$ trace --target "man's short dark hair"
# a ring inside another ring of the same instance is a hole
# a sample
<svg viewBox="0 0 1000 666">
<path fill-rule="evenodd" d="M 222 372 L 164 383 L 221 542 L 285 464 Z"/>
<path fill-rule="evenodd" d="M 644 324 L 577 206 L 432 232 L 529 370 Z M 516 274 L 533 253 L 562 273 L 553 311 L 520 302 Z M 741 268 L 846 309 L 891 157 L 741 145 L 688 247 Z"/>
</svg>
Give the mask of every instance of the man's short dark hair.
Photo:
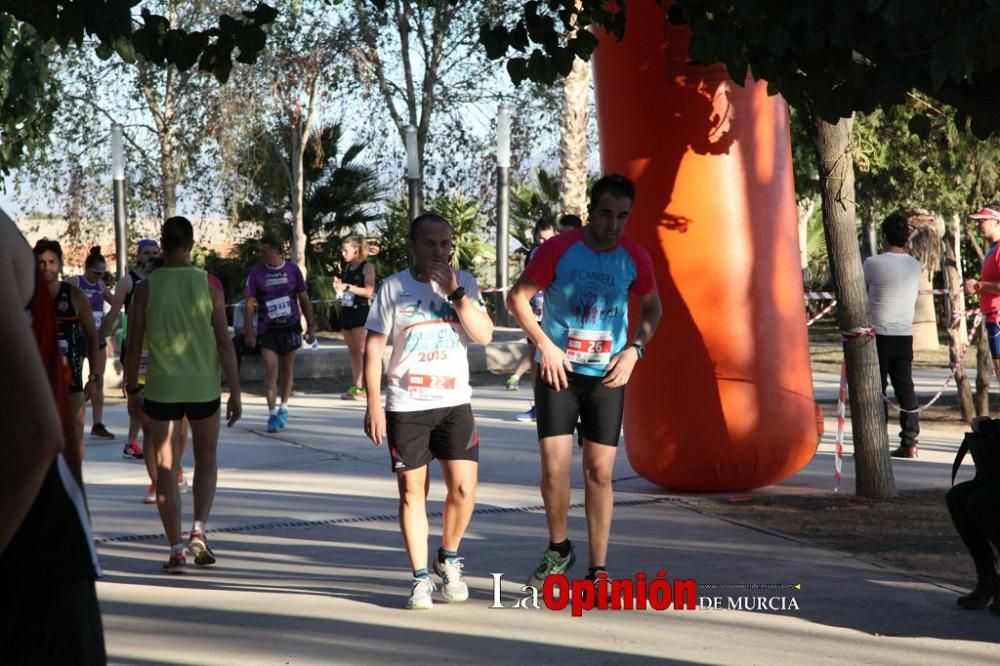
<svg viewBox="0 0 1000 666">
<path fill-rule="evenodd" d="M 558 224 L 562 229 L 564 227 L 579 228 L 583 227 L 583 222 L 581 218 L 574 214 L 564 214 L 559 217 Z"/>
<path fill-rule="evenodd" d="M 433 221 L 440 222 L 450 227 L 450 225 L 445 218 L 435 213 L 429 212 L 418 216 L 411 221 L 409 229 L 409 241 L 415 241 L 420 228 L 424 223 Z"/>
<path fill-rule="evenodd" d="M 194 243 L 194 238 L 193 227 L 191 223 L 187 218 L 180 216 L 168 218 L 164 223 L 161 230 L 162 244 L 165 252 L 177 252 L 184 251 L 192 247 Z"/>
<path fill-rule="evenodd" d="M 559 227 L 573 227 L 574 229 L 578 229 L 583 226 L 583 220 L 581 220 L 579 215 L 573 215 L 571 212 L 559 217 Z"/>
<path fill-rule="evenodd" d="M 283 250 L 284 245 L 280 238 L 276 234 L 270 233 L 264 233 L 257 242 L 262 245 L 266 245 L 280 252 Z"/>
<path fill-rule="evenodd" d="M 609 194 L 617 198 L 626 198 L 633 202 L 635 198 L 635 187 L 631 180 L 619 174 L 609 174 L 599 179 L 593 186 L 591 190 L 589 207 L 592 211 L 596 204 L 605 194 Z"/>
<path fill-rule="evenodd" d="M 909 237 L 909 225 L 907 217 L 902 212 L 894 212 L 885 218 L 881 226 L 881 231 L 889 244 L 898 247 L 906 247 Z"/>
<path fill-rule="evenodd" d="M 550 230 L 555 231 L 555 226 L 551 220 L 543 219 L 537 221 L 534 225 L 533 232 L 537 234 L 543 231 Z"/>
</svg>

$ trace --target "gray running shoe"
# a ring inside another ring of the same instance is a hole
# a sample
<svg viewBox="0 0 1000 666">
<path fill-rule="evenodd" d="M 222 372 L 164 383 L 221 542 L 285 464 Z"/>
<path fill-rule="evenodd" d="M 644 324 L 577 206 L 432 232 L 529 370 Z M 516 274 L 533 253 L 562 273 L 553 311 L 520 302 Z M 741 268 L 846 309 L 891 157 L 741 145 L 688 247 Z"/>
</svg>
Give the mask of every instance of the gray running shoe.
<svg viewBox="0 0 1000 666">
<path fill-rule="evenodd" d="M 469 595 L 468 587 L 464 580 L 462 573 L 464 566 L 461 557 L 448 558 L 442 563 L 435 557 L 433 568 L 436 574 L 441 577 L 442 581 L 441 593 L 444 600 L 450 603 L 458 603 L 465 602 Z"/>
<path fill-rule="evenodd" d="M 429 577 L 427 578 L 414 578 L 411 593 L 407 601 L 406 609 L 413 610 L 424 610 L 432 608 L 433 604 L 432 598 L 432 594 L 436 587 Z"/>
<path fill-rule="evenodd" d="M 576 560 L 574 547 L 571 542 L 569 552 L 566 557 L 561 557 L 556 551 L 546 548 L 542 556 L 541 562 L 529 578 L 526 584 L 535 588 L 540 591 L 545 580 L 549 575 L 556 574 L 564 574 L 572 567 Z"/>
</svg>

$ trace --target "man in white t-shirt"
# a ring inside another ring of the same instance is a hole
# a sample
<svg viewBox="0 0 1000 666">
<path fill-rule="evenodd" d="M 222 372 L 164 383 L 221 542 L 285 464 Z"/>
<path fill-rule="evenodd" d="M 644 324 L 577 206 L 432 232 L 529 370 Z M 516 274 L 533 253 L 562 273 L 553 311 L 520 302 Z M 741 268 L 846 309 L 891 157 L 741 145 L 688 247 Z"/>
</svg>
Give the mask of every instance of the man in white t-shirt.
<svg viewBox="0 0 1000 666">
<path fill-rule="evenodd" d="M 412 267 L 386 278 L 375 296 L 368 315 L 364 368 L 367 393 L 365 432 L 376 446 L 388 439 L 392 470 L 397 474 L 400 503 L 400 526 L 413 571 L 412 591 L 406 605 L 407 609 L 430 609 L 434 587 L 427 566 L 429 526 L 424 502 L 429 488 L 428 462 L 437 457 L 447 489 L 441 543 L 432 568 L 442 579 L 442 597 L 449 602 L 463 602 L 469 597 L 458 547 L 474 511 L 478 469 L 478 436 L 472 412 L 467 347 L 470 340 L 484 345 L 492 339 L 493 324 L 486 311 L 475 278 L 465 271 L 454 271 L 449 263 L 453 250 L 451 227 L 445 219 L 433 214 L 424 214 L 411 221 L 409 239 Z M 392 352 L 387 371 L 387 398 L 384 410 L 380 398 L 383 350 L 391 338 Z"/>
<path fill-rule="evenodd" d="M 890 453 L 893 457 L 914 458 L 918 455 L 917 440 L 919 433 L 918 405 L 912 380 L 913 334 L 914 311 L 922 268 L 920 262 L 907 253 L 906 246 L 909 235 L 909 227 L 906 217 L 900 213 L 894 213 L 885 219 L 881 226 L 884 252 L 865 260 L 863 270 L 876 331 L 876 339 L 883 395 L 887 386 L 887 376 L 891 381 L 900 407 L 901 445 Z"/>
</svg>

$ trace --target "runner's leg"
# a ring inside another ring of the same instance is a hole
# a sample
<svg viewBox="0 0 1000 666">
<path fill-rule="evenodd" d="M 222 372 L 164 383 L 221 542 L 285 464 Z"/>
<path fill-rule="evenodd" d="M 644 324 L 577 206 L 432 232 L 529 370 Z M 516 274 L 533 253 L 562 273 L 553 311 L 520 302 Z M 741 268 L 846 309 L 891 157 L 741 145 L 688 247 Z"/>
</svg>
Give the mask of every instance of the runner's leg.
<svg viewBox="0 0 1000 666">
<path fill-rule="evenodd" d="M 82 477 L 82 465 L 84 454 L 84 441 L 83 437 L 85 417 L 85 401 L 83 392 L 69 393 L 69 402 L 73 423 L 73 441 L 66 441 L 63 453 L 66 461 L 81 489 L 85 488 Z"/>
<path fill-rule="evenodd" d="M 146 442 L 147 457 L 151 449 L 155 453 L 157 473 L 156 483 L 157 489 L 157 505 L 169 545 L 173 546 L 182 542 L 180 494 L 175 480 L 179 460 L 178 453 L 174 448 L 177 442 L 173 434 L 174 429 L 178 426 L 177 422 L 148 419 L 149 438 Z"/>
<path fill-rule="evenodd" d="M 278 356 L 273 350 L 269 349 L 261 348 L 260 352 L 264 365 L 264 382 L 266 397 L 269 413 L 273 413 L 277 408 L 276 404 L 277 392 Z"/>
<path fill-rule="evenodd" d="M 220 425 L 220 420 L 218 412 L 207 418 L 191 420 L 190 424 L 195 462 L 193 481 L 194 517 L 195 521 L 207 522 L 215 497 L 217 482 L 217 450 Z"/>
<path fill-rule="evenodd" d="M 428 465 L 419 468 L 397 473 L 399 497 L 399 524 L 413 571 L 427 568 L 429 527 L 426 511 L 426 498 L 429 491 L 429 480 Z"/>
<path fill-rule="evenodd" d="M 97 380 L 98 388 L 92 400 L 92 418 L 93 424 L 103 423 L 104 398 L 103 385 L 103 379 L 106 367 L 107 359 L 107 350 L 104 348 L 100 348 L 96 359 L 90 372 L 97 375 L 100 379 Z"/>
<path fill-rule="evenodd" d="M 590 567 L 605 567 L 613 509 L 613 498 L 612 479 L 617 448 L 584 439 L 583 466 L 585 485 L 585 507 L 588 529 L 590 560 Z"/>
<path fill-rule="evenodd" d="M 561 543 L 567 539 L 568 510 L 570 499 L 570 469 L 572 461 L 572 434 L 542 438 L 539 443 L 542 471 L 540 486 L 551 543 Z"/>
<path fill-rule="evenodd" d="M 362 327 L 358 327 L 345 332 L 345 341 L 350 352 L 353 386 L 359 387 L 364 387 L 363 370 L 363 356 L 366 333 L 366 329 Z"/>
<path fill-rule="evenodd" d="M 478 462 L 466 460 L 440 460 L 442 473 L 447 489 L 443 518 L 443 524 L 441 544 L 444 549 L 450 551 L 458 551 L 463 536 L 471 520 L 475 505 L 478 469 Z"/>
<path fill-rule="evenodd" d="M 296 354 L 295 350 L 278 357 L 279 370 L 278 375 L 280 382 L 280 396 L 282 405 L 287 405 L 292 390 L 294 362 Z"/>
</svg>

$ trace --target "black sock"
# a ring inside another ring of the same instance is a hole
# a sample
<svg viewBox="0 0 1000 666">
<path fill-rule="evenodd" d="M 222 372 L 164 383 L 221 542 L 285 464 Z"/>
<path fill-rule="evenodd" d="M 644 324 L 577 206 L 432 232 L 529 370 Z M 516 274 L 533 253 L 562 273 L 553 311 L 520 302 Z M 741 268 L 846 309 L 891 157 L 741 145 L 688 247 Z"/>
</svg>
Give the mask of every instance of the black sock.
<svg viewBox="0 0 1000 666">
<path fill-rule="evenodd" d="M 592 566 L 588 568 L 587 579 L 593 580 L 597 580 L 597 574 L 601 572 L 607 573 L 606 566 L 598 566 L 596 567 Z"/>
<path fill-rule="evenodd" d="M 451 551 L 447 550 L 442 547 L 439 547 L 437 555 L 438 562 L 443 564 L 447 558 L 453 558 L 458 557 L 458 551 Z"/>
<path fill-rule="evenodd" d="M 550 542 L 549 549 L 558 552 L 560 557 L 565 557 L 569 554 L 571 546 L 570 541 L 566 539 L 559 543 Z"/>
<path fill-rule="evenodd" d="M 429 572 L 427 568 L 416 569 L 418 570 L 413 570 L 413 576 L 416 580 L 416 578 L 429 578 Z"/>
</svg>

